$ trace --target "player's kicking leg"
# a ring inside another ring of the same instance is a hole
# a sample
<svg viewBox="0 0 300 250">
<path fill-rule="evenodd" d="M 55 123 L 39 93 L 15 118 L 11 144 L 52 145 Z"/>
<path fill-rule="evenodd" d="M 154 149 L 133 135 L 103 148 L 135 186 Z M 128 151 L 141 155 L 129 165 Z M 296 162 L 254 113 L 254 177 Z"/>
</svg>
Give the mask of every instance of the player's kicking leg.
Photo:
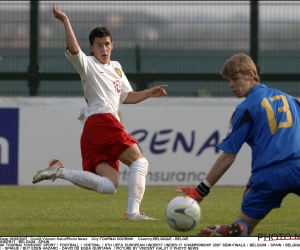
<svg viewBox="0 0 300 250">
<path fill-rule="evenodd" d="M 104 194 L 113 194 L 116 192 L 116 188 L 114 184 L 113 184 L 111 180 L 104 176 L 100 176 L 96 174 L 86 171 L 81 171 L 68 169 L 63 167 L 62 163 L 56 159 L 51 159 L 48 166 L 46 169 L 38 171 L 34 177 L 32 183 L 35 184 L 41 181 L 46 180 L 51 180 L 53 181 L 58 178 L 67 180 L 80 187 L 86 189 L 95 191 Z"/>
<path fill-rule="evenodd" d="M 116 188 L 112 181 L 106 177 L 97 175 L 90 172 L 84 171 L 73 170 L 64 168 L 61 162 L 56 159 L 52 159 L 46 169 L 38 171 L 34 177 L 32 183 L 35 184 L 41 181 L 46 180 L 51 180 L 53 181 L 58 178 L 67 180 L 80 187 L 86 189 L 95 191 L 104 194 L 112 194 L 116 192 Z M 143 158 L 136 161 L 131 164 L 130 169 L 128 188 L 128 207 L 127 212 L 124 216 L 124 220 L 156 220 L 139 212 L 139 208 L 141 200 L 143 196 L 145 187 L 145 183 L 148 167 L 148 161 L 144 158 Z"/>
</svg>

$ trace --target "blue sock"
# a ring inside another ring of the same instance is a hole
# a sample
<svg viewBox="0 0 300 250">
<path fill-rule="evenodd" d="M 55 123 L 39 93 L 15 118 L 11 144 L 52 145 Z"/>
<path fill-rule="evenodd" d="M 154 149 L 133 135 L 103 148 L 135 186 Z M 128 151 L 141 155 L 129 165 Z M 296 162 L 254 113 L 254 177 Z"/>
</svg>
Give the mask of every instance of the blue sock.
<svg viewBox="0 0 300 250">
<path fill-rule="evenodd" d="M 238 221 L 240 220 L 233 222 L 241 225 L 247 230 L 240 235 L 241 236 L 248 236 L 248 228 L 247 224 L 242 221 Z"/>
</svg>

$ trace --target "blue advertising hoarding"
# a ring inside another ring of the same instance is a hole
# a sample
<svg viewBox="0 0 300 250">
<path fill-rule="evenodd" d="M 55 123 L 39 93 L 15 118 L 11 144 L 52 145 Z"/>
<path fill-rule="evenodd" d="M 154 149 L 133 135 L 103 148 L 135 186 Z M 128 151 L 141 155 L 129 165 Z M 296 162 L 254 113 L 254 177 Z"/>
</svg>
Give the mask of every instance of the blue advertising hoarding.
<svg viewBox="0 0 300 250">
<path fill-rule="evenodd" d="M 0 185 L 9 185 L 13 184 L 18 185 L 18 152 L 19 130 L 19 108 L 0 108 Z"/>
</svg>

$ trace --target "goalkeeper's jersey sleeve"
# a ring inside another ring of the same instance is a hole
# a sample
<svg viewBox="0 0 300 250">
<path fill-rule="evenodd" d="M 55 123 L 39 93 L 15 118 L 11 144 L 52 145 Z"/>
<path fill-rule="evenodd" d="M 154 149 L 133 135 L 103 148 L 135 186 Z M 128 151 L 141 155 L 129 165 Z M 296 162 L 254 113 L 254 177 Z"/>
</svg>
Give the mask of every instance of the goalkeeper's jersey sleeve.
<svg viewBox="0 0 300 250">
<path fill-rule="evenodd" d="M 229 154 L 237 154 L 245 141 L 251 147 L 252 151 L 252 172 L 268 167 L 280 164 L 284 160 L 286 165 L 289 162 L 299 161 L 300 157 L 300 105 L 297 99 L 278 90 L 269 88 L 263 84 L 259 84 L 253 88 L 247 97 L 242 103 L 238 105 L 230 120 L 230 128 L 225 139 L 216 145 L 218 148 Z"/>
</svg>

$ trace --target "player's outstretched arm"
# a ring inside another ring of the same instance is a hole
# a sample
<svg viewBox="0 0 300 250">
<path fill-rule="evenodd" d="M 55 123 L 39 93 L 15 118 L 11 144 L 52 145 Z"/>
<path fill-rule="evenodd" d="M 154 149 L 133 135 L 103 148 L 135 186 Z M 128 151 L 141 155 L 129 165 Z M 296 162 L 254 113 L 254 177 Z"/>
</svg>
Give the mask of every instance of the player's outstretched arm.
<svg viewBox="0 0 300 250">
<path fill-rule="evenodd" d="M 64 24 L 65 32 L 65 36 L 67 48 L 73 56 L 79 53 L 80 48 L 77 41 L 76 37 L 73 31 L 72 27 L 68 18 L 66 14 L 59 9 L 57 5 L 54 5 L 53 10 L 53 14 L 55 18 L 59 20 Z"/>
<path fill-rule="evenodd" d="M 150 97 L 156 97 L 167 96 L 167 92 L 164 90 L 169 86 L 167 85 L 160 85 L 152 88 L 137 92 L 130 92 L 124 101 L 123 104 L 135 104 L 145 100 L 149 98 Z"/>
<path fill-rule="evenodd" d="M 228 154 L 224 152 L 217 158 L 217 159 L 211 169 L 207 175 L 205 179 L 209 182 L 211 186 L 215 185 L 220 178 L 222 177 L 232 164 L 234 162 L 237 155 L 238 154 Z"/>
</svg>

